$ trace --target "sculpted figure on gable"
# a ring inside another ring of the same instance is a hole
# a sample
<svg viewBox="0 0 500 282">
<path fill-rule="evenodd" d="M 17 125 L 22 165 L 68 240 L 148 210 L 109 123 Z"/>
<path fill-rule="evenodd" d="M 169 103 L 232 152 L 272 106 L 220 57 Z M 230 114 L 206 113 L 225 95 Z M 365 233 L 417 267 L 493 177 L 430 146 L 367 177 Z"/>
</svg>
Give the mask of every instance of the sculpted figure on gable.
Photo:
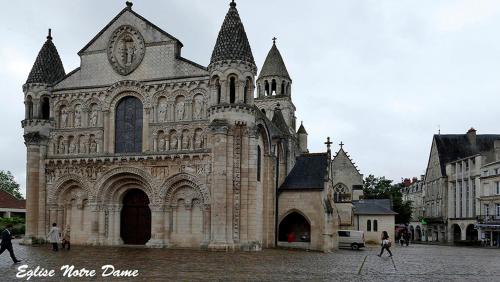
<svg viewBox="0 0 500 282">
<path fill-rule="evenodd" d="M 201 95 L 196 95 L 194 99 L 194 119 L 202 119 L 203 105 L 203 96 Z"/>
<path fill-rule="evenodd" d="M 58 144 L 58 151 L 57 149 L 58 154 L 64 154 L 65 152 L 65 145 L 63 137 L 60 137 Z"/>
<path fill-rule="evenodd" d="M 184 120 L 185 108 L 184 97 L 180 96 L 176 99 L 176 107 L 175 105 L 176 111 L 176 121 L 180 121 Z"/>
</svg>

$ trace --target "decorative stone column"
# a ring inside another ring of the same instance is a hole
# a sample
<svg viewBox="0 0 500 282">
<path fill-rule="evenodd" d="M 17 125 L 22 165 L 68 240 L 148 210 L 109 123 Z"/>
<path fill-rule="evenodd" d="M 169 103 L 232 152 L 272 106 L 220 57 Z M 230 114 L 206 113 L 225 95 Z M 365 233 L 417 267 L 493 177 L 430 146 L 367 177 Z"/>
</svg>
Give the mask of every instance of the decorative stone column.
<svg viewBox="0 0 500 282">
<path fill-rule="evenodd" d="M 165 210 L 164 217 L 164 245 L 168 247 L 170 244 L 173 220 L 173 210 L 171 206 L 167 206 L 169 207 L 165 207 L 164 212 Z"/>
<path fill-rule="evenodd" d="M 99 221 L 99 211 L 100 209 L 98 204 L 96 203 L 92 203 L 88 205 L 91 211 L 90 220 L 91 220 L 90 231 L 90 235 L 88 240 L 88 244 L 93 245 L 97 245 L 98 243 Z"/>
<path fill-rule="evenodd" d="M 207 248 L 209 245 L 211 237 L 211 219 L 210 208 L 210 204 L 204 204 L 203 207 L 203 241 L 201 245 L 202 248 Z"/>
<path fill-rule="evenodd" d="M 145 245 L 151 248 L 161 248 L 165 246 L 164 235 L 164 206 L 157 204 L 151 204 L 149 205 L 151 212 L 151 239 Z"/>
<path fill-rule="evenodd" d="M 213 156 L 214 156 L 212 165 L 213 169 L 212 188 L 212 198 L 218 200 L 213 202 L 211 212 L 211 240 L 209 244 L 209 249 L 227 249 L 232 246 L 232 239 L 230 238 L 231 230 L 227 230 L 233 225 L 228 220 L 228 209 L 233 208 L 227 206 L 227 158 L 228 154 L 227 150 L 228 144 L 228 135 L 229 127 L 227 123 L 223 122 L 220 122 L 216 124 L 212 124 L 210 129 L 212 134 L 213 146 Z M 226 83 L 225 82 L 221 84 L 225 87 Z M 222 91 L 222 93 L 226 93 L 226 91 Z M 225 95 L 223 99 L 226 99 Z"/>
</svg>

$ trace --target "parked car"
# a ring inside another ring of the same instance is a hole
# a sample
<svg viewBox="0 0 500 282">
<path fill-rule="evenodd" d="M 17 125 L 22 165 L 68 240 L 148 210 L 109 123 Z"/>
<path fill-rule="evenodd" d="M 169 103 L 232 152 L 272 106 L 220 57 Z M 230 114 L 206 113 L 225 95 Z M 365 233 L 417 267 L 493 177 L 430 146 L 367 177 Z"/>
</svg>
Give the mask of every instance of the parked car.
<svg viewBox="0 0 500 282">
<path fill-rule="evenodd" d="M 365 240 L 364 233 L 363 231 L 351 230 L 339 230 L 338 233 L 339 248 L 350 248 L 354 250 L 357 250 L 361 248 L 365 247 Z"/>
</svg>

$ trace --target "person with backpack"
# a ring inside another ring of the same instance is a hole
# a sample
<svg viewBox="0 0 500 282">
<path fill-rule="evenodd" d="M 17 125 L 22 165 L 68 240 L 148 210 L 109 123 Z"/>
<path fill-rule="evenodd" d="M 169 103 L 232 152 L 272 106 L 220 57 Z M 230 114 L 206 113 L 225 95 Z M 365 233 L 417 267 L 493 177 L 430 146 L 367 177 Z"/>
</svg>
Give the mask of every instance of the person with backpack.
<svg viewBox="0 0 500 282">
<path fill-rule="evenodd" d="M 379 255 L 377 256 L 381 257 L 385 249 L 389 253 L 389 257 L 391 257 L 393 256 L 391 251 L 390 250 L 391 245 L 391 241 L 387 232 L 388 231 L 384 231 L 382 232 L 381 241 L 381 250 Z"/>
</svg>

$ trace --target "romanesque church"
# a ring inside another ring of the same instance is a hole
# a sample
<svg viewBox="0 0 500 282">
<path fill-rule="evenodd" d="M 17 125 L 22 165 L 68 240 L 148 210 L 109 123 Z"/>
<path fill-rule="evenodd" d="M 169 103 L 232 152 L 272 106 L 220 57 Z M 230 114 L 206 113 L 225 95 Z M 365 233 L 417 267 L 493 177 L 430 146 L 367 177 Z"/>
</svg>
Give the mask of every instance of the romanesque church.
<svg viewBox="0 0 500 282">
<path fill-rule="evenodd" d="M 27 225 L 25 241 L 44 238 L 53 221 L 63 229 L 70 228 L 73 243 L 99 245 L 141 245 L 170 248 L 180 247 L 231 250 L 259 250 L 280 245 L 327 251 L 337 248 L 336 230 L 353 226 L 352 203 L 362 195 L 362 176 L 342 147 L 333 155 L 329 139 L 324 153 L 309 153 L 307 145 L 308 134 L 302 124 L 297 128 L 293 96 L 306 93 L 293 93 L 292 78 L 274 41 L 259 73 L 242 21 L 233 0 L 223 21 L 208 67 L 198 64 L 182 56 L 182 42 L 137 13 L 130 2 L 78 52 L 81 60 L 81 66 L 66 73 L 50 32 L 37 57 L 23 89 L 26 118 L 22 122 L 27 153 Z"/>
</svg>

